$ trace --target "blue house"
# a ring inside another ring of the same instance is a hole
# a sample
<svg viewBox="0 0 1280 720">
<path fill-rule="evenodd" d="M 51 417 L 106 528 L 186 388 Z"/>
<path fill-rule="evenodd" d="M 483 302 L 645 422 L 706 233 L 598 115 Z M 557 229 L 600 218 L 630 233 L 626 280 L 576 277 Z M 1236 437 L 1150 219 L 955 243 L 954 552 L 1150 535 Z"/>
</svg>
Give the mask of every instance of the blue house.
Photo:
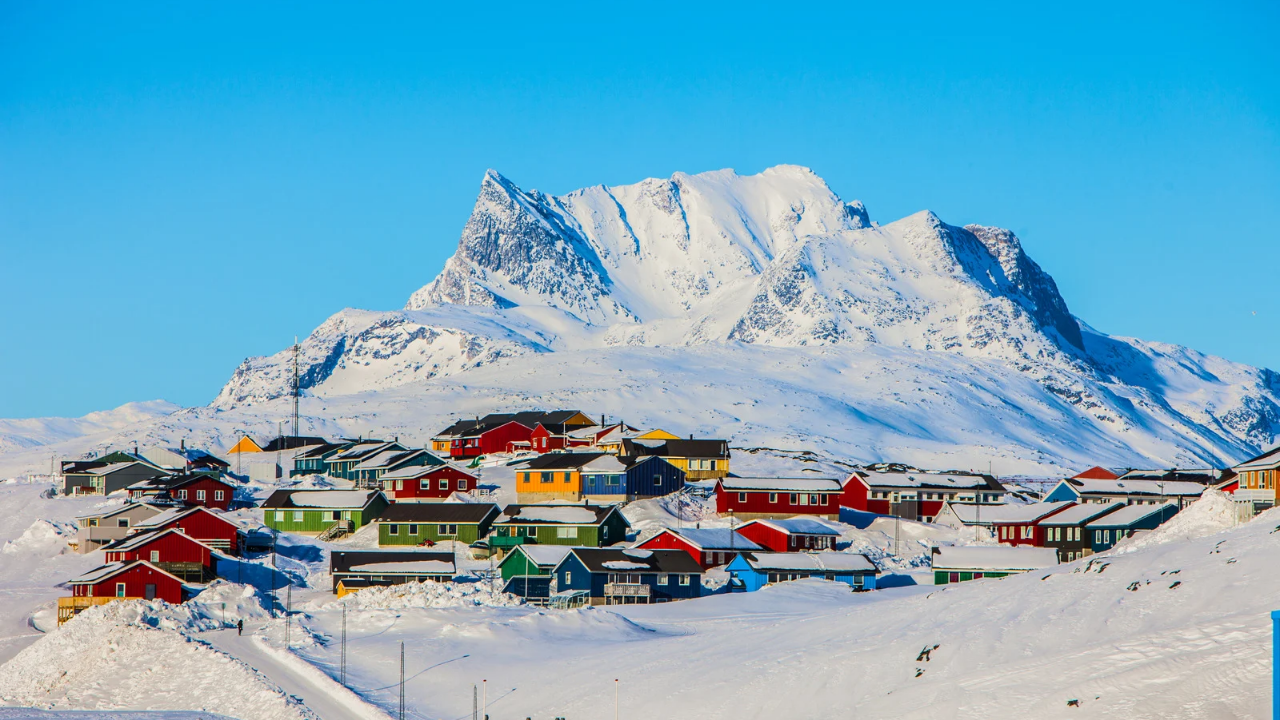
<svg viewBox="0 0 1280 720">
<path fill-rule="evenodd" d="M 818 553 L 784 553 L 742 552 L 725 568 L 730 574 L 730 590 L 753 592 L 767 585 L 805 578 L 814 577 L 847 584 L 855 590 L 875 590 L 878 567 L 866 555 L 849 553 L 828 552 Z"/>
<path fill-rule="evenodd" d="M 1172 502 L 1161 505 L 1130 505 L 1085 524 L 1085 528 L 1093 552 L 1098 553 L 1109 549 L 1124 538 L 1133 536 L 1136 532 L 1153 530 L 1174 516 L 1178 511 L 1178 506 Z"/>
<path fill-rule="evenodd" d="M 649 550 L 634 548 L 580 548 L 572 549 L 555 568 L 552 595 L 585 592 L 593 604 L 648 604 L 695 598 L 702 595 L 702 567 L 684 551 L 663 549 Z"/>
<path fill-rule="evenodd" d="M 583 496 L 590 500 L 600 502 L 620 502 L 642 498 L 663 496 L 680 490 L 685 486 L 686 473 L 682 470 L 658 456 L 642 456 L 638 458 L 622 458 L 612 455 L 604 455 L 582 466 L 581 471 Z"/>
</svg>

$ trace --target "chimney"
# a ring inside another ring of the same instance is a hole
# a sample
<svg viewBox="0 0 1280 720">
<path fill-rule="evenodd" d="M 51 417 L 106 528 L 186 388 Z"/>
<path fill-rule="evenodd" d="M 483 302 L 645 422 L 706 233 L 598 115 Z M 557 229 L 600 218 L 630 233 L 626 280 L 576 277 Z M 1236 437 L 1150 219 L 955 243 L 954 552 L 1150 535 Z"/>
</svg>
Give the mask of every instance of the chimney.
<svg viewBox="0 0 1280 720">
<path fill-rule="evenodd" d="M 180 440 L 180 448 L 184 453 L 185 451 L 185 438 L 184 438 Z"/>
</svg>

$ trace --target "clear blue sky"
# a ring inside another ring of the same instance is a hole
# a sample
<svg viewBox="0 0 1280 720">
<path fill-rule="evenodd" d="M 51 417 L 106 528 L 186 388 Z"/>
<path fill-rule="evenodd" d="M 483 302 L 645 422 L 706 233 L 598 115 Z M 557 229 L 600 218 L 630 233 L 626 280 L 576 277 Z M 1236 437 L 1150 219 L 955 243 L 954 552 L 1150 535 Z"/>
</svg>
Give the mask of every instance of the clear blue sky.
<svg viewBox="0 0 1280 720">
<path fill-rule="evenodd" d="M 344 306 L 391 310 L 431 279 L 454 248 L 485 169 L 492 166 L 522 186 L 551 192 L 729 167 L 747 174 L 781 162 L 811 166 L 845 199 L 861 199 L 882 223 L 928 207 L 953 224 L 975 222 L 1010 227 L 1057 280 L 1073 312 L 1103 331 L 1188 345 L 1240 361 L 1280 368 L 1280 12 L 1270 3 L 1070 5 L 1070 10 L 1042 10 L 1039 3 L 912 5 L 909 9 L 780 3 L 691 9 L 687 3 L 475 4 L 475 10 L 421 3 L 360 8 L 312 3 L 6 3 L 0 10 L 0 417 L 76 415 L 134 400 L 164 398 L 187 405 L 208 403 L 244 356 L 276 352 Z"/>
</svg>

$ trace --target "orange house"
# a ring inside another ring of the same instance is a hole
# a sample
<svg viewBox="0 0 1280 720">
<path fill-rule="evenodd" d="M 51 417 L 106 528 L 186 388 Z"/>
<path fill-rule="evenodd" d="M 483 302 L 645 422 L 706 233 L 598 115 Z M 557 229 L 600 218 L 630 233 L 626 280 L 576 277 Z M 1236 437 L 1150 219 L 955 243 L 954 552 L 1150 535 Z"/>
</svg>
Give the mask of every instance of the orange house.
<svg viewBox="0 0 1280 720">
<path fill-rule="evenodd" d="M 585 465 L 605 455 L 604 453 L 551 453 L 535 458 L 516 470 L 516 488 L 520 503 L 540 502 L 547 500 L 569 500 L 576 501 L 582 497 L 582 470 Z"/>
</svg>

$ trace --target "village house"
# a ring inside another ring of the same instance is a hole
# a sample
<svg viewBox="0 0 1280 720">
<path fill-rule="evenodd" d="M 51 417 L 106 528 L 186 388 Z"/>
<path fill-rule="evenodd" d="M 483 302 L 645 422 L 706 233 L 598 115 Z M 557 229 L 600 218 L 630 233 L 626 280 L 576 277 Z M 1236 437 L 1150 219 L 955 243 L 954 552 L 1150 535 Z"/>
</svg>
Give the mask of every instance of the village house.
<svg viewBox="0 0 1280 720">
<path fill-rule="evenodd" d="M 576 593 L 584 595 L 594 605 L 643 604 L 658 603 L 701 597 L 703 568 L 683 550 L 573 547 L 555 568 L 553 594 Z"/>
<path fill-rule="evenodd" d="M 738 534 L 760 545 L 762 549 L 772 552 L 801 552 L 833 550 L 840 536 L 840 532 L 815 519 L 803 517 L 795 517 L 783 519 L 758 519 L 749 521 L 736 529 Z"/>
<path fill-rule="evenodd" d="M 1109 549 L 1122 540 L 1142 532 L 1153 530 L 1169 520 L 1180 510 L 1176 503 L 1166 503 L 1161 505 L 1132 505 L 1121 508 L 1089 522 L 1085 526 L 1085 531 L 1090 542 L 1092 551 L 1098 553 Z"/>
<path fill-rule="evenodd" d="M 330 477 L 355 481 L 356 477 L 355 467 L 365 460 L 387 451 L 404 451 L 409 449 L 395 441 L 389 442 L 378 440 L 360 440 L 329 456 L 324 458 L 325 474 Z"/>
<path fill-rule="evenodd" d="M 1127 506 L 1119 501 L 1105 504 L 1078 504 L 1051 515 L 1039 521 L 1044 547 L 1052 548 L 1058 551 L 1059 562 L 1069 562 L 1092 554 L 1092 539 L 1084 527 L 1091 521 Z"/>
<path fill-rule="evenodd" d="M 330 564 L 333 592 L 342 597 L 350 593 L 367 587 L 396 585 L 413 582 L 445 582 L 453 580 L 457 573 L 454 553 L 445 551 L 401 550 L 377 550 L 341 551 L 334 550 L 331 554 Z"/>
<path fill-rule="evenodd" d="M 991 531 L 994 521 L 1002 514 L 1002 509 L 1011 505 L 1006 503 L 983 504 L 970 502 L 947 501 L 934 518 L 933 523 L 959 529 L 968 527 L 982 529 L 994 535 Z"/>
<path fill-rule="evenodd" d="M 436 466 L 444 465 L 445 461 L 424 449 L 388 449 L 369 456 L 353 467 L 350 473 L 357 486 L 370 488 L 382 486 L 380 479 L 388 472 L 409 467 Z"/>
<path fill-rule="evenodd" d="M 1253 503 L 1255 512 L 1275 506 L 1280 495 L 1277 490 L 1280 486 L 1280 445 L 1232 468 L 1235 474 L 1234 479 L 1239 483 L 1233 494 L 1237 501 Z"/>
<path fill-rule="evenodd" d="M 303 448 L 292 457 L 293 468 L 288 472 L 290 477 L 309 475 L 324 475 L 327 471 L 327 460 L 333 455 L 354 445 L 354 443 L 347 442 L 331 443 L 325 443 Z"/>
<path fill-rule="evenodd" d="M 479 418 L 473 419 L 461 419 L 456 421 L 448 427 L 430 439 L 430 448 L 433 452 L 445 455 L 451 455 L 451 451 L 454 440 L 462 438 L 465 434 L 479 424 Z"/>
<path fill-rule="evenodd" d="M 446 437 L 449 441 L 449 454 L 452 459 L 468 459 L 496 453 L 529 452 L 534 450 L 532 436 L 535 429 L 544 420 L 554 427 L 559 426 L 574 428 L 595 424 L 590 419 L 577 411 L 556 411 L 549 413 L 541 411 L 525 411 L 517 413 L 493 413 L 471 421 L 458 421 L 433 439 L 432 447 L 436 448 Z"/>
<path fill-rule="evenodd" d="M 549 504 L 508 505 L 493 525 L 493 530 L 487 541 L 492 551 L 500 553 L 505 552 L 515 545 L 527 543 L 601 547 L 624 541 L 630 525 L 616 506 L 598 506 L 578 504 Z"/>
<path fill-rule="evenodd" d="M 182 603 L 188 598 L 190 593 L 179 578 L 145 561 L 135 561 L 127 563 L 111 563 L 103 565 L 69 581 L 73 593 L 71 597 L 58 598 L 58 625 L 62 624 L 89 607 L 119 600 L 162 600 L 174 604 Z"/>
<path fill-rule="evenodd" d="M 738 555 L 726 568 L 730 575 L 730 590 L 752 592 L 772 584 L 808 578 L 815 578 L 847 584 L 855 590 L 872 590 L 876 589 L 877 566 L 866 555 L 851 553 L 799 553 L 745 552 Z"/>
<path fill-rule="evenodd" d="M 1082 503 L 1106 503 L 1117 501 L 1132 505 L 1159 505 L 1170 502 L 1181 508 L 1198 499 L 1207 488 L 1204 484 L 1187 480 L 1122 479 L 1116 480 L 1065 479 L 1060 481 L 1045 498 L 1046 502 L 1063 501 Z"/>
<path fill-rule="evenodd" d="M 326 539 L 355 531 L 377 517 L 389 504 L 382 492 L 377 490 L 276 490 L 263 502 L 264 524 L 273 530 L 320 537 Z"/>
<path fill-rule="evenodd" d="M 446 464 L 403 467 L 386 473 L 381 478 L 383 492 L 397 503 L 428 503 L 443 502 L 455 493 L 473 493 L 478 487 L 478 477 L 452 464 Z"/>
<path fill-rule="evenodd" d="M 566 410 L 547 413 L 538 419 L 530 435 L 529 441 L 532 451 L 543 453 L 575 447 L 587 447 L 593 444 L 595 438 L 594 433 L 598 424 L 578 410 Z"/>
<path fill-rule="evenodd" d="M 554 569 L 572 549 L 570 546 L 525 544 L 515 546 L 502 558 L 497 567 L 504 584 L 503 591 L 523 598 L 529 603 L 544 604 L 550 596 L 550 586 Z"/>
<path fill-rule="evenodd" d="M 622 440 L 620 456 L 635 459 L 650 456 L 659 457 L 683 471 L 689 480 L 703 480 L 724 478 L 730 474 L 730 452 L 727 440 L 715 439 L 649 439 L 638 437 Z"/>
<path fill-rule="evenodd" d="M 154 465 L 175 474 L 182 474 L 200 471 L 208 471 L 218 474 L 225 472 L 229 469 L 229 464 L 206 451 L 186 447 L 184 439 L 177 448 L 158 446 L 144 449 L 140 454 L 142 458 Z"/>
<path fill-rule="evenodd" d="M 738 519 L 776 519 L 798 515 L 812 515 L 832 519 L 837 519 L 844 492 L 842 481 L 830 478 L 761 478 L 725 477 L 718 481 L 716 487 L 716 500 L 717 512 L 722 515 L 733 513 Z"/>
<path fill-rule="evenodd" d="M 583 467 L 595 460 L 606 457 L 603 453 L 576 453 L 564 452 L 541 455 L 526 462 L 516 470 L 516 488 L 519 500 L 523 503 L 532 503 L 554 500 L 576 501 L 582 498 L 582 479 Z"/>
<path fill-rule="evenodd" d="M 996 539 L 1002 544 L 1017 546 L 1019 545 L 1044 546 L 1044 526 L 1039 525 L 1043 520 L 1073 507 L 1076 503 L 1047 501 L 1022 505 L 1012 504 L 1002 506 L 993 520 L 992 527 Z"/>
<path fill-rule="evenodd" d="M 738 553 L 746 551 L 760 551 L 764 548 L 736 532 L 726 528 L 664 528 L 655 535 L 635 546 L 644 549 L 675 549 L 685 552 L 698 563 L 704 570 L 729 563 Z"/>
<path fill-rule="evenodd" d="M 97 494 L 107 495 L 126 488 L 132 484 L 167 474 L 166 471 L 144 460 L 133 459 L 133 456 L 122 453 L 114 453 L 111 455 L 122 456 L 130 459 L 116 460 L 101 459 L 93 461 L 64 462 L 62 466 L 63 484 L 63 494 L 70 495 Z"/>
<path fill-rule="evenodd" d="M 107 510 L 77 517 L 77 534 L 75 544 L 77 552 L 86 554 L 128 535 L 136 524 L 148 518 L 155 516 L 171 508 L 143 502 L 131 502 Z"/>
<path fill-rule="evenodd" d="M 185 581 L 201 583 L 210 581 L 216 574 L 216 561 L 213 549 L 176 528 L 139 532 L 103 547 L 106 563 L 126 563 L 139 560 L 143 560 Z"/>
<path fill-rule="evenodd" d="M 236 522 L 220 513 L 201 506 L 169 508 L 163 512 L 141 520 L 133 525 L 137 532 L 176 529 L 218 551 L 231 555 L 238 555 L 244 539 L 244 533 Z"/>
<path fill-rule="evenodd" d="M 229 509 L 235 494 L 235 485 L 217 475 L 203 472 L 156 476 L 131 485 L 127 489 L 131 501 L 171 502 L 189 506 L 202 506 L 224 511 Z"/>
<path fill-rule="evenodd" d="M 657 456 L 645 456 L 634 458 L 605 455 L 582 468 L 582 494 L 584 499 L 600 502 L 628 502 L 640 499 L 659 497 L 680 491 L 685 487 L 687 476 L 683 470 Z"/>
<path fill-rule="evenodd" d="M 416 545 L 433 544 L 446 541 L 454 541 L 469 545 L 483 538 L 489 533 L 492 522 L 500 515 L 500 508 L 494 503 L 402 503 L 396 502 L 387 507 L 376 520 L 379 546 Z"/>
<path fill-rule="evenodd" d="M 924 472 L 920 471 L 881 471 L 861 469 L 854 471 L 845 483 L 845 495 L 841 504 L 856 510 L 924 522 L 933 522 L 945 503 L 950 501 L 999 503 L 1006 493 L 1004 486 L 991 476 L 978 474 Z"/>
<path fill-rule="evenodd" d="M 279 435 L 264 445 L 262 451 L 266 453 L 292 453 L 309 448 L 326 444 L 326 440 L 322 437 L 289 435 Z"/>
<path fill-rule="evenodd" d="M 1051 548 L 1002 546 L 949 546 L 933 547 L 931 553 L 932 567 L 935 585 L 942 585 L 984 578 L 1001 578 L 1013 574 L 1051 567 L 1057 564 L 1057 550 Z"/>
<path fill-rule="evenodd" d="M 643 434 L 636 428 L 620 422 L 598 428 L 592 445 L 595 450 L 615 455 L 621 454 L 623 440 L 637 439 Z M 648 439 L 680 439 L 675 435 L 658 430 L 652 432 L 661 433 L 661 437 L 654 436 Z"/>
</svg>

